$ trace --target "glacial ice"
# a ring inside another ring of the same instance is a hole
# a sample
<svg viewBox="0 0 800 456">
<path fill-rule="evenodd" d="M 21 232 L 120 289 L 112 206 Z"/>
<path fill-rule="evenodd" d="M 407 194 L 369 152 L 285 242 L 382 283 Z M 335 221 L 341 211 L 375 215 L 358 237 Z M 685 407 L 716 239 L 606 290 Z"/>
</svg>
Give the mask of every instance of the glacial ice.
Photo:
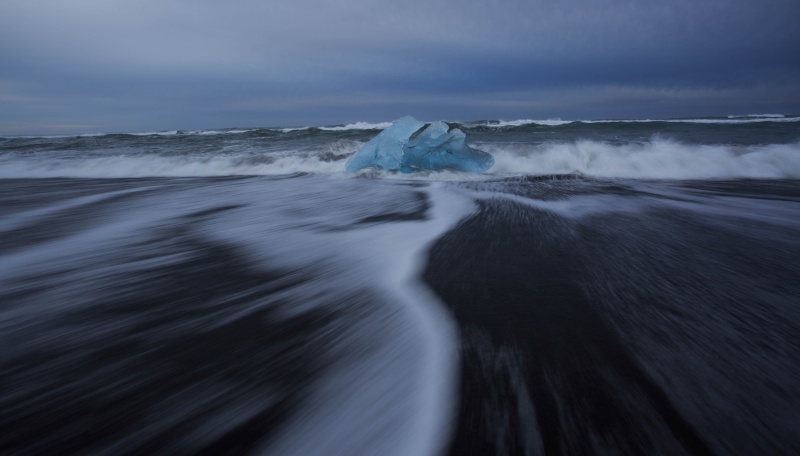
<svg viewBox="0 0 800 456">
<path fill-rule="evenodd" d="M 401 172 L 411 172 L 417 170 L 441 170 L 445 169 L 479 173 L 488 170 L 494 163 L 494 159 L 491 154 L 471 148 L 465 144 L 466 135 L 459 128 L 448 132 L 448 126 L 444 122 L 438 121 L 431 124 L 414 140 L 407 142 L 403 149 L 403 159 L 401 165 Z"/>
<path fill-rule="evenodd" d="M 403 156 L 403 148 L 409 137 L 425 125 L 409 115 L 395 121 L 389 126 L 363 146 L 360 150 L 350 157 L 346 163 L 346 171 L 350 172 L 368 167 L 372 167 L 390 170 L 396 170 L 400 169 Z"/>
<path fill-rule="evenodd" d="M 464 143 L 466 136 L 461 130 L 455 129 L 449 132 L 447 123 L 439 121 L 431 123 L 413 140 L 408 139 L 426 124 L 407 116 L 397 120 L 366 144 L 346 161 L 346 171 L 351 172 L 364 168 L 372 167 L 387 170 L 398 170 L 404 173 L 409 173 L 422 170 L 451 170 L 480 173 L 489 169 L 495 162 L 491 154 L 471 148 Z"/>
</svg>

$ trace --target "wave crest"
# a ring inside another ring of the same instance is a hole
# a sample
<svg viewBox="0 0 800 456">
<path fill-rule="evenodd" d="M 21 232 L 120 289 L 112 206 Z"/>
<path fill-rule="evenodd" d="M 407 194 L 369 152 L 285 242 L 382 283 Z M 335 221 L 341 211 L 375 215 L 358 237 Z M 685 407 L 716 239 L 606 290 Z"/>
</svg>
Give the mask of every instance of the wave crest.
<svg viewBox="0 0 800 456">
<path fill-rule="evenodd" d="M 583 140 L 570 143 L 502 145 L 484 145 L 481 149 L 494 154 L 496 165 L 489 171 L 493 174 L 547 175 L 577 173 L 590 176 L 617 178 L 676 179 L 778 178 L 800 178 L 800 143 L 757 146 L 690 145 L 664 139 L 654 139 L 648 142 L 618 145 L 603 142 Z"/>
<path fill-rule="evenodd" d="M 588 140 L 534 144 L 522 143 L 476 143 L 471 146 L 492 154 L 496 165 L 485 174 L 467 174 L 447 171 L 392 175 L 389 171 L 377 173 L 378 177 L 433 180 L 478 180 L 520 175 L 537 176 L 572 174 L 611 178 L 666 179 L 800 179 L 800 143 L 748 146 L 687 144 L 668 139 L 656 138 L 645 142 L 621 144 Z M 341 140 L 310 150 L 290 150 L 266 153 L 211 153 L 176 155 L 164 155 L 152 153 L 101 155 L 10 154 L 0 157 L 0 178 L 44 178 L 55 177 L 98 178 L 278 175 L 301 173 L 345 174 L 345 160 L 363 145 L 361 141 Z"/>
</svg>

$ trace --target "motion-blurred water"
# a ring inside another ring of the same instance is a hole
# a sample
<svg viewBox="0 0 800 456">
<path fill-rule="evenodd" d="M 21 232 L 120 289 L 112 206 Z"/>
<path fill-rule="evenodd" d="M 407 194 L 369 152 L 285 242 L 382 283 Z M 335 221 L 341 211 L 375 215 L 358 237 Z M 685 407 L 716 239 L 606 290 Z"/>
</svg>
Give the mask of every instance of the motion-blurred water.
<svg viewBox="0 0 800 456">
<path fill-rule="evenodd" d="M 610 122 L 519 121 L 460 124 L 472 146 L 494 154 L 497 165 L 483 176 L 448 172 L 407 175 L 380 172 L 344 173 L 344 160 L 385 125 L 47 137 L 0 137 L 0 454 L 476 454 L 798 454 L 800 450 L 800 124 L 797 117 L 746 117 L 740 118 Z"/>
</svg>

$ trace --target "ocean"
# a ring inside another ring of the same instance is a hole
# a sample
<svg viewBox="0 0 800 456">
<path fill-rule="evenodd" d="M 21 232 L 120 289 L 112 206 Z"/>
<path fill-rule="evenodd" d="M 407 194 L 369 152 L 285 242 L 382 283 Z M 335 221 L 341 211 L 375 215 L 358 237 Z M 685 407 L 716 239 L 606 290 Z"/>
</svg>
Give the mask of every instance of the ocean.
<svg viewBox="0 0 800 456">
<path fill-rule="evenodd" d="M 495 164 L 487 173 L 344 171 L 346 159 L 390 123 L 288 128 L 251 128 L 62 136 L 0 136 L 0 454 L 10 454 L 521 455 L 705 454 L 800 455 L 800 116 L 776 114 L 695 119 L 578 121 L 542 120 L 451 122 L 467 134 L 467 145 L 494 155 Z"/>
</svg>

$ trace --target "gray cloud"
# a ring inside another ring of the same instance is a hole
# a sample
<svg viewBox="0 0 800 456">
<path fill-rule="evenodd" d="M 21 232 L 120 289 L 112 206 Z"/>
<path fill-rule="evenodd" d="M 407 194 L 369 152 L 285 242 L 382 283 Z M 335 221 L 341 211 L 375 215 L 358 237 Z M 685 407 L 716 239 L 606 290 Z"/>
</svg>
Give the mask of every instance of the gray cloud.
<svg viewBox="0 0 800 456">
<path fill-rule="evenodd" d="M 424 118 L 550 117 L 559 116 L 600 117 L 722 114 L 759 111 L 769 101 L 770 110 L 800 112 L 796 80 L 800 80 L 800 29 L 793 24 L 800 15 L 800 3 L 793 0 L 620 1 L 606 0 L 471 2 L 390 2 L 355 0 L 340 3 L 311 0 L 278 3 L 246 0 L 226 5 L 219 2 L 174 0 L 123 2 L 92 0 L 6 0 L 0 7 L 0 133 L 53 130 L 72 124 L 77 131 L 89 124 L 103 130 L 120 130 L 219 127 L 239 125 L 346 122 L 357 120 L 382 120 L 409 112 Z"/>
</svg>

